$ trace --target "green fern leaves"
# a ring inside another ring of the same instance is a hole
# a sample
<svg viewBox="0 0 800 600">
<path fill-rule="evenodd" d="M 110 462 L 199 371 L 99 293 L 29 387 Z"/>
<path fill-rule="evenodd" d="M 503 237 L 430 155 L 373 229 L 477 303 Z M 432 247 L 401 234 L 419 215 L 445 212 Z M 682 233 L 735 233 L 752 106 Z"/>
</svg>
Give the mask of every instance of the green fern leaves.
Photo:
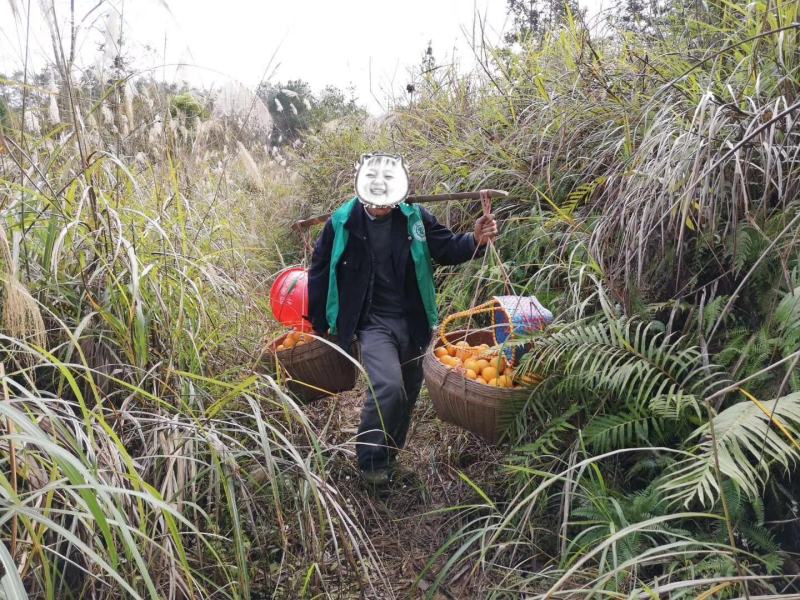
<svg viewBox="0 0 800 600">
<path fill-rule="evenodd" d="M 686 346 L 683 338 L 671 339 L 652 324 L 637 321 L 605 320 L 597 323 L 569 326 L 555 333 L 535 338 L 533 350 L 526 356 L 523 368 L 565 379 L 574 396 L 579 396 L 578 386 L 601 398 L 602 407 L 586 426 L 584 432 L 587 445 L 600 452 L 618 448 L 649 445 L 659 442 L 688 415 L 699 417 L 700 411 L 698 400 L 722 385 L 726 381 L 717 367 L 704 365 L 698 348 Z"/>
<path fill-rule="evenodd" d="M 719 457 L 719 469 L 724 479 L 732 481 L 751 500 L 757 500 L 774 464 L 788 470 L 800 457 L 800 449 L 783 433 L 771 426 L 778 419 L 792 438 L 800 439 L 800 392 L 762 404 L 763 410 L 751 401 L 743 401 L 720 412 L 711 423 L 706 422 L 705 399 L 728 382 L 721 368 L 704 363 L 699 348 L 687 345 L 682 338 L 671 339 L 651 324 L 636 321 L 604 320 L 590 324 L 577 324 L 533 339 L 533 350 L 524 358 L 524 368 L 569 381 L 565 389 L 579 398 L 578 387 L 590 391 L 598 404 L 585 406 L 590 415 L 581 433 L 588 449 L 599 453 L 622 448 L 669 445 L 670 438 L 681 445 L 694 444 L 687 448 L 690 455 L 667 469 L 660 488 L 669 502 L 689 505 L 696 501 L 705 506 L 715 505 L 720 493 L 714 455 Z M 782 302 L 778 317 L 782 327 L 793 324 L 796 317 L 795 296 L 790 294 Z M 713 425 L 717 446 L 712 445 L 710 429 Z M 691 423 L 702 424 L 689 436 Z"/>
<path fill-rule="evenodd" d="M 710 424 L 706 424 L 696 430 L 693 437 L 701 439 L 693 450 L 695 455 L 679 462 L 668 472 L 661 486 L 670 501 L 687 506 L 696 500 L 705 506 L 713 505 L 719 494 L 719 487 L 715 467 L 715 454 L 710 433 L 710 426 L 714 428 L 720 472 L 735 483 L 751 500 L 759 497 L 770 471 L 770 467 L 777 464 L 788 470 L 800 457 L 800 450 L 784 435 L 772 427 L 770 415 L 780 420 L 796 441 L 800 436 L 800 393 L 794 393 L 763 404 L 767 414 L 752 402 L 744 401 L 736 404 L 719 413 Z"/>
<path fill-rule="evenodd" d="M 600 176 L 592 181 L 578 186 L 568 195 L 561 208 L 564 213 L 572 217 L 576 209 L 590 199 L 598 187 L 604 184 L 607 180 L 607 176 Z"/>
</svg>

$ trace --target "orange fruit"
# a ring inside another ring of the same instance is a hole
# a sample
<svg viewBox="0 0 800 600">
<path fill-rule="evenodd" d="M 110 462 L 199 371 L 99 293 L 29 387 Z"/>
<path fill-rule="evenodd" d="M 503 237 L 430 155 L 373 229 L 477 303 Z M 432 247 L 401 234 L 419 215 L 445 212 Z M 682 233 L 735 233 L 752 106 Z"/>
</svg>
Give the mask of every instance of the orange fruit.
<svg viewBox="0 0 800 600">
<path fill-rule="evenodd" d="M 497 386 L 497 380 L 498 379 L 494 378 L 492 379 L 491 379 L 487 382 L 489 386 Z"/>
<path fill-rule="evenodd" d="M 283 344 L 279 344 L 276 349 L 276 351 L 280 352 L 286 350 L 286 346 Z"/>
<path fill-rule="evenodd" d="M 484 378 L 480 376 L 478 376 L 475 381 L 482 384 L 487 384 L 486 380 Z"/>
<path fill-rule="evenodd" d="M 294 347 L 296 343 L 295 338 L 291 336 L 287 336 L 284 341 L 283 345 L 288 349 Z"/>
<path fill-rule="evenodd" d="M 480 372 L 485 368 L 489 366 L 489 361 L 486 359 L 478 359 L 476 362 L 477 369 L 476 367 L 475 371 Z"/>
<path fill-rule="evenodd" d="M 506 375 L 502 375 L 498 377 L 496 382 L 498 387 L 509 388 L 513 387 L 512 381 L 510 377 Z"/>
<path fill-rule="evenodd" d="M 443 356 L 448 354 L 448 352 L 446 348 L 442 346 L 440 346 L 435 348 L 434 353 L 436 357 L 440 358 Z"/>
<path fill-rule="evenodd" d="M 483 368 L 481 372 L 481 376 L 488 382 L 494 379 L 498 376 L 498 372 L 496 368 L 491 366 Z"/>
<path fill-rule="evenodd" d="M 472 369 L 466 369 L 465 373 L 467 378 L 471 380 L 476 380 L 477 378 L 477 373 Z"/>
<path fill-rule="evenodd" d="M 456 356 L 458 348 L 457 347 L 453 345 L 448 345 L 447 348 L 448 354 L 451 356 Z"/>
<path fill-rule="evenodd" d="M 505 368 L 505 360 L 502 356 L 492 357 L 489 362 L 490 366 L 495 368 L 498 373 L 502 374 Z"/>
<path fill-rule="evenodd" d="M 464 368 L 470 370 L 476 371 L 476 373 L 480 371 L 481 370 L 478 366 L 477 361 L 472 358 L 468 358 L 468 359 L 464 361 Z"/>
</svg>

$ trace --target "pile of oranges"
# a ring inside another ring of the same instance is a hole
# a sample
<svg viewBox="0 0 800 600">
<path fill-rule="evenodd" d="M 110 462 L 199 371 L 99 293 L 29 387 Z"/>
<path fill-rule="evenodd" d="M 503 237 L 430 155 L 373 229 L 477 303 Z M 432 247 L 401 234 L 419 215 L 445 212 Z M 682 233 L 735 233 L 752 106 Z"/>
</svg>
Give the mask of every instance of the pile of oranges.
<svg viewBox="0 0 800 600">
<path fill-rule="evenodd" d="M 276 347 L 276 351 L 279 352 L 303 345 L 310 342 L 314 338 L 310 335 L 293 329 L 285 338 L 281 344 Z"/>
<path fill-rule="evenodd" d="M 515 387 L 515 379 L 516 375 L 513 367 L 507 364 L 504 358 L 496 353 L 492 353 L 490 347 L 486 344 L 471 346 L 464 340 L 452 345 L 436 347 L 434 351 L 436 357 L 443 365 L 463 373 L 466 378 L 490 386 L 505 388 Z"/>
</svg>

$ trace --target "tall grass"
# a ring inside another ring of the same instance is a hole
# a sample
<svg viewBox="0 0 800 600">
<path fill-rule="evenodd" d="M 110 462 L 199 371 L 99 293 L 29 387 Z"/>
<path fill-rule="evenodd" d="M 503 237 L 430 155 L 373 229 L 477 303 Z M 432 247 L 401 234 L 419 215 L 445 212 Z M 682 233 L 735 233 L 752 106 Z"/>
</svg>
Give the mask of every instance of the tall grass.
<svg viewBox="0 0 800 600">
<path fill-rule="evenodd" d="M 47 90 L 9 81 L 11 101 L 0 129 L 0 254 L 3 278 L 0 380 L 0 525 L 3 598 L 204 598 L 307 597 L 349 585 L 386 587 L 379 569 L 380 561 L 329 475 L 326 462 L 340 450 L 328 447 L 297 405 L 260 365 L 262 338 L 269 333 L 264 289 L 279 266 L 298 258 L 299 245 L 288 244 L 285 211 L 292 175 L 271 161 L 244 119 L 183 113 L 167 87 L 145 77 L 119 74 L 107 87 L 90 78 L 80 79 L 61 41 L 69 36 L 45 9 L 53 39 L 58 89 Z"/>
</svg>

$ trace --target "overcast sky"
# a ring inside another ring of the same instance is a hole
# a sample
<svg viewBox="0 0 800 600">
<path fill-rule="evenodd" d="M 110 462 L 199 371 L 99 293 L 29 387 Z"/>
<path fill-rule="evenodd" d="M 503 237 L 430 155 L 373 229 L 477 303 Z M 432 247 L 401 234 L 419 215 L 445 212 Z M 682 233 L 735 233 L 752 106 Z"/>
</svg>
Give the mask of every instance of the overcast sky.
<svg viewBox="0 0 800 600">
<path fill-rule="evenodd" d="M 98 62 L 105 31 L 116 27 L 121 12 L 125 55 L 135 58 L 134 67 L 145 69 L 165 64 L 172 65 L 157 74 L 209 87 L 232 77 L 253 88 L 265 76 L 274 82 L 300 78 L 310 82 L 315 91 L 330 83 L 341 88 L 354 87 L 359 101 L 378 113 L 389 94 L 404 89 L 409 80 L 409 68 L 418 65 L 430 40 L 438 65 L 455 59 L 464 70 L 473 65 L 472 34 L 478 35 L 476 15 L 485 22 L 487 40 L 497 43 L 507 28 L 506 0 L 406 0 L 391 2 L 371 0 L 223 0 L 114 0 L 96 12 L 85 22 L 79 41 L 82 63 Z M 22 66 L 25 53 L 25 9 L 28 0 L 6 0 L 0 3 L 0 68 L 7 72 Z M 49 4 L 50 0 L 33 2 L 28 62 L 37 66 L 53 54 L 50 38 L 42 21 L 40 4 Z M 70 0 L 55 0 L 56 15 L 66 28 Z M 75 0 L 79 18 L 97 4 L 97 0 Z M 594 13 L 601 0 L 584 0 Z M 15 5 L 21 18 L 12 18 Z M 187 63 L 178 69 L 174 63 Z"/>
</svg>

